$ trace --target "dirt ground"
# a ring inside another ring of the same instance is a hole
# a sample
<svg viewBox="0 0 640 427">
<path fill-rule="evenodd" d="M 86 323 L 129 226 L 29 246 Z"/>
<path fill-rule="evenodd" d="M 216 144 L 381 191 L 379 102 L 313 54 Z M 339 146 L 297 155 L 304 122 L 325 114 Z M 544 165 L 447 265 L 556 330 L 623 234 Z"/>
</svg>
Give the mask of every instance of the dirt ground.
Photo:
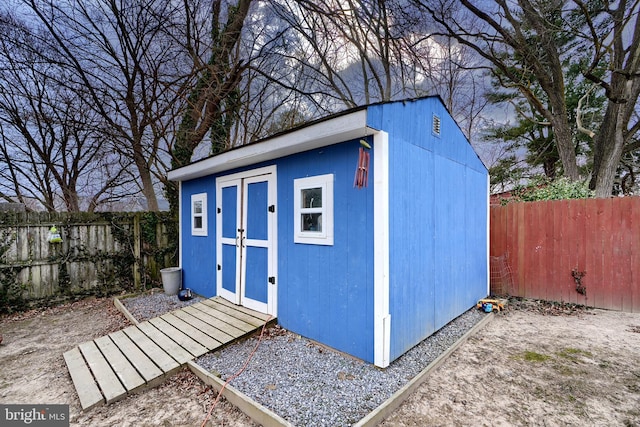
<svg viewBox="0 0 640 427">
<path fill-rule="evenodd" d="M 640 426 L 640 315 L 599 310 L 564 310 L 544 303 L 516 303 L 503 315 L 499 315 L 482 330 L 452 354 L 407 401 L 384 422 L 383 426 L 530 425 L 603 425 Z M 187 370 L 179 373 L 158 387 L 146 390 L 117 402 L 82 412 L 61 354 L 80 343 L 126 326 L 127 322 L 108 299 L 89 299 L 69 305 L 0 318 L 0 334 L 4 335 L 0 349 L 0 403 L 69 403 L 72 425 L 111 426 L 201 426 L 215 395 Z M 214 409 L 208 425 L 241 426 L 253 425 L 250 420 L 223 399 Z"/>
<path fill-rule="evenodd" d="M 640 426 L 640 313 L 633 314 L 600 310 L 558 310 L 557 306 L 532 302 L 517 303 L 503 315 L 499 315 L 482 330 L 464 344 L 390 417 L 382 426 L 467 426 Z"/>
<path fill-rule="evenodd" d="M 64 361 L 61 354 L 81 343 L 120 329 L 129 325 L 125 317 L 114 307 L 111 299 L 89 299 L 56 308 L 0 318 L 0 334 L 4 335 L 0 348 L 0 403 L 43 404 L 69 404 L 71 425 L 100 426 L 201 426 L 216 395 L 188 370 L 181 371 L 157 387 L 145 390 L 108 405 L 93 408 L 83 413 Z M 208 425 L 221 426 L 254 426 L 251 420 L 225 400 L 220 400 L 213 412 Z"/>
</svg>

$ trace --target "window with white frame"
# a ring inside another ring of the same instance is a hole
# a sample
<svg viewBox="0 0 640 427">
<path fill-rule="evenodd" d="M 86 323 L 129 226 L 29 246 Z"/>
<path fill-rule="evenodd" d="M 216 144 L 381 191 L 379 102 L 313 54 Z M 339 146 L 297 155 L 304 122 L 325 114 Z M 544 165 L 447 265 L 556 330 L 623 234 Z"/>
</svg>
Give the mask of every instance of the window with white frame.
<svg viewBox="0 0 640 427">
<path fill-rule="evenodd" d="M 333 174 L 294 179 L 294 243 L 325 245 L 333 245 L 333 184 L 334 178 Z"/>
<path fill-rule="evenodd" d="M 207 223 L 207 193 L 200 193 L 191 195 L 191 227 L 192 235 L 197 236 L 208 236 Z"/>
</svg>

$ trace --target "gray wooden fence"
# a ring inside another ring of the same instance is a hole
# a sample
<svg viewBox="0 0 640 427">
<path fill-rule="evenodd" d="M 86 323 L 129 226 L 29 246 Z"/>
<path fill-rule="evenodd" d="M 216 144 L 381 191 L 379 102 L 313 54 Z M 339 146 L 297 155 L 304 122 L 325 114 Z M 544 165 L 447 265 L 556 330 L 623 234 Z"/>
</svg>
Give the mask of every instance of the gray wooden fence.
<svg viewBox="0 0 640 427">
<path fill-rule="evenodd" d="M 175 230 L 175 224 L 166 213 L 109 213 L 89 214 L 0 212 L 0 311 L 11 311 L 21 305 L 37 305 L 88 295 L 108 295 L 124 290 L 140 290 L 160 284 L 160 269 L 175 264 L 176 246 L 177 239 L 168 235 Z M 60 233 L 63 242 L 49 243 L 49 231 L 54 225 Z"/>
</svg>

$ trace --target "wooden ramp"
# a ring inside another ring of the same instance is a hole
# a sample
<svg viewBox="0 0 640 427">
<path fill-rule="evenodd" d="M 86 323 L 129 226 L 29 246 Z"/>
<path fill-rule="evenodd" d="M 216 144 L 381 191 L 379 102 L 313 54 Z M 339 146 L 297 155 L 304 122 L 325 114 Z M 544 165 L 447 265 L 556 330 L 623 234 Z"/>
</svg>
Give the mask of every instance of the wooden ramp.
<svg viewBox="0 0 640 427">
<path fill-rule="evenodd" d="M 113 402 L 129 394 L 158 384 L 189 361 L 262 328 L 265 323 L 273 319 L 269 316 L 231 303 L 218 296 L 183 308 L 82 344 L 63 355 L 83 410 L 100 404 Z"/>
</svg>

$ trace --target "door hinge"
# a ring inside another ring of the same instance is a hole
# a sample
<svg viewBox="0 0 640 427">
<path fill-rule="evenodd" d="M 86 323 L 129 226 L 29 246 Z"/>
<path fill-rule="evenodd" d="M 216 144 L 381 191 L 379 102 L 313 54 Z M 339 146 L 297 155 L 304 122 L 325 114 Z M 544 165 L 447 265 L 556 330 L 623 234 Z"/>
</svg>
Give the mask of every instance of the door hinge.
<svg viewBox="0 0 640 427">
<path fill-rule="evenodd" d="M 217 270 L 220 271 L 221 269 L 221 265 L 219 264 L 217 264 Z"/>
<path fill-rule="evenodd" d="M 275 211 L 275 205 L 271 205 L 268 207 L 268 211 L 274 213 Z"/>
<path fill-rule="evenodd" d="M 217 209 L 217 213 L 220 214 L 221 213 L 221 209 L 219 206 Z"/>
<path fill-rule="evenodd" d="M 274 284 L 276 283 L 276 279 L 275 276 L 270 276 L 268 279 L 268 280 L 270 284 Z"/>
</svg>

